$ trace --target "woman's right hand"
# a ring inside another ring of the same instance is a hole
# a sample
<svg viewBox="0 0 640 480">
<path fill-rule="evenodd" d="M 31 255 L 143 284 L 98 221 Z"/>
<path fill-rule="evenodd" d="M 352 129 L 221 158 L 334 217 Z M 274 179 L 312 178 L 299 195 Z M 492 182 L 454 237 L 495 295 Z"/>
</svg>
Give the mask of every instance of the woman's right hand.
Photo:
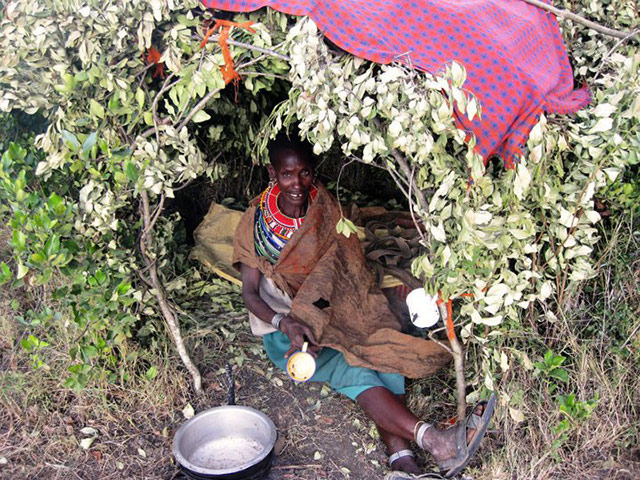
<svg viewBox="0 0 640 480">
<path fill-rule="evenodd" d="M 283 317 L 278 328 L 291 340 L 291 346 L 285 356 L 287 358 L 293 353 L 301 349 L 306 340 L 309 344 L 307 351 L 309 353 L 315 357 L 320 349 L 310 328 L 304 324 L 287 315 L 288 316 Z"/>
</svg>

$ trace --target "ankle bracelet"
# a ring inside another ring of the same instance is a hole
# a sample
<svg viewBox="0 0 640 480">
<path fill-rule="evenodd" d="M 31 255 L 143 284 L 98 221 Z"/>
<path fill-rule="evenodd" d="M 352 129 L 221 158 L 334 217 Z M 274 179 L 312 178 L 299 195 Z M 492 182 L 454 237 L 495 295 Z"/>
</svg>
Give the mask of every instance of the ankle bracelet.
<svg viewBox="0 0 640 480">
<path fill-rule="evenodd" d="M 395 461 L 401 458 L 409 456 L 414 458 L 414 454 L 411 450 L 407 449 L 402 449 L 390 455 L 389 456 L 388 460 L 389 466 Z"/>
<path fill-rule="evenodd" d="M 415 443 L 422 449 L 425 450 L 423 442 L 423 438 L 426 431 L 434 425 L 427 423 L 423 421 L 418 421 L 414 427 L 413 434 Z"/>
</svg>

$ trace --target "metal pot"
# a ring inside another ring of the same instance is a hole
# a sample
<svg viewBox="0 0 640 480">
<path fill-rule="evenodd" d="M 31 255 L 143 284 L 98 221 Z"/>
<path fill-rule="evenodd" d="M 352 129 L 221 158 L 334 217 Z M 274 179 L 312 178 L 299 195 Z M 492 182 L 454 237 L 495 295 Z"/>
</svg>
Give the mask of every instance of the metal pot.
<svg viewBox="0 0 640 480">
<path fill-rule="evenodd" d="M 268 416 L 253 408 L 234 405 L 234 386 L 230 368 L 227 369 L 230 383 L 229 405 L 208 409 L 191 418 L 180 427 L 174 436 L 173 451 L 175 458 L 187 476 L 197 480 L 211 479 L 224 480 L 256 480 L 264 478 L 270 470 L 277 436 L 276 427 Z"/>
</svg>

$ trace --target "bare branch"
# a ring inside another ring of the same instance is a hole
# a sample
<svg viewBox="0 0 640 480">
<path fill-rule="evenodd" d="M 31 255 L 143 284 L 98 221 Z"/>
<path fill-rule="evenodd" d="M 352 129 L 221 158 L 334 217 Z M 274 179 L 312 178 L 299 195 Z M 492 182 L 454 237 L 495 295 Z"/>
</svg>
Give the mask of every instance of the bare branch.
<svg viewBox="0 0 640 480">
<path fill-rule="evenodd" d="M 409 204 L 409 210 L 414 224 L 423 243 L 425 247 L 428 245 L 427 239 L 422 231 L 422 225 L 419 224 L 415 216 L 414 207 L 413 209 L 412 189 L 415 171 L 415 167 L 414 165 L 411 171 L 411 176 L 409 180 L 408 198 Z"/>
<path fill-rule="evenodd" d="M 436 332 L 442 330 L 440 329 L 435 329 L 437 330 L 429 331 L 428 335 L 429 339 L 433 341 L 444 349 L 453 356 L 454 354 L 451 348 L 443 342 L 435 338 L 434 335 Z"/>
<path fill-rule="evenodd" d="M 407 161 L 401 153 L 397 149 L 392 149 L 391 153 L 398 164 L 403 174 L 407 180 L 411 177 L 411 171 L 408 165 Z M 416 194 L 418 201 L 420 207 L 426 212 L 428 211 L 428 203 L 425 196 L 423 191 L 417 187 Z M 378 118 L 374 118 L 373 121 L 379 131 L 384 131 L 381 123 Z"/>
<path fill-rule="evenodd" d="M 621 39 L 604 55 L 601 61 L 601 64 L 599 68 L 594 77 L 594 82 L 598 78 L 608 59 L 613 53 L 616 50 L 626 41 L 635 35 L 640 33 L 640 29 L 636 29 L 630 33 L 625 37 Z"/>
<path fill-rule="evenodd" d="M 447 336 L 449 340 L 454 361 L 454 367 L 456 379 L 457 418 L 459 422 L 465 418 L 466 410 L 466 384 L 464 370 L 464 353 L 461 345 L 454 331 L 450 305 L 451 299 L 448 299 L 445 303 L 444 299 L 439 305 L 440 314 L 447 328 Z"/>
<path fill-rule="evenodd" d="M 140 238 L 140 244 L 144 260 L 149 268 L 149 282 L 153 290 L 162 315 L 167 325 L 179 355 L 183 363 L 189 372 L 192 378 L 195 392 L 199 394 L 202 392 L 202 381 L 200 373 L 188 354 L 182 337 L 177 319 L 167 299 L 165 291 L 161 280 L 159 277 L 156 262 L 149 257 L 149 251 L 153 244 L 153 236 L 151 231 L 152 221 L 149 205 L 149 199 L 146 190 L 143 189 L 140 194 L 141 198 L 141 209 L 143 224 L 143 233 Z M 158 207 L 157 211 L 162 210 Z"/>
<path fill-rule="evenodd" d="M 265 72 L 250 71 L 246 71 L 241 73 L 244 76 L 261 76 L 271 78 L 277 78 L 285 80 L 288 78 L 282 75 L 269 73 Z"/>
<path fill-rule="evenodd" d="M 522 0 L 525 2 L 545 10 L 553 13 L 562 19 L 569 19 L 586 27 L 612 37 L 623 39 L 638 33 L 638 31 L 632 32 L 624 32 L 606 27 L 566 10 L 560 9 L 545 3 L 539 0 Z"/>
<path fill-rule="evenodd" d="M 292 57 L 276 52 L 276 51 L 260 47 L 250 44 L 230 39 L 227 39 L 227 44 L 255 51 L 290 62 Z M 219 41 L 219 35 L 213 35 L 209 37 L 208 41 Z"/>
</svg>

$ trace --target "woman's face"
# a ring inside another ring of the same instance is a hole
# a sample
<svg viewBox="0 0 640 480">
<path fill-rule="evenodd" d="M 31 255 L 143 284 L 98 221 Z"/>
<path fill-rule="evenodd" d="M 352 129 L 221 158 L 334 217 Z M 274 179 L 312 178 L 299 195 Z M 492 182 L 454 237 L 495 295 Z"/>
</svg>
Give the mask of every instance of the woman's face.
<svg viewBox="0 0 640 480">
<path fill-rule="evenodd" d="M 310 188 L 313 180 L 313 168 L 309 161 L 305 156 L 294 150 L 282 150 L 277 154 L 276 161 L 276 166 L 269 164 L 267 168 L 271 179 L 276 181 L 281 191 L 279 199 L 279 207 L 286 215 L 289 212 L 297 213 L 300 209 L 306 205 Z"/>
</svg>

